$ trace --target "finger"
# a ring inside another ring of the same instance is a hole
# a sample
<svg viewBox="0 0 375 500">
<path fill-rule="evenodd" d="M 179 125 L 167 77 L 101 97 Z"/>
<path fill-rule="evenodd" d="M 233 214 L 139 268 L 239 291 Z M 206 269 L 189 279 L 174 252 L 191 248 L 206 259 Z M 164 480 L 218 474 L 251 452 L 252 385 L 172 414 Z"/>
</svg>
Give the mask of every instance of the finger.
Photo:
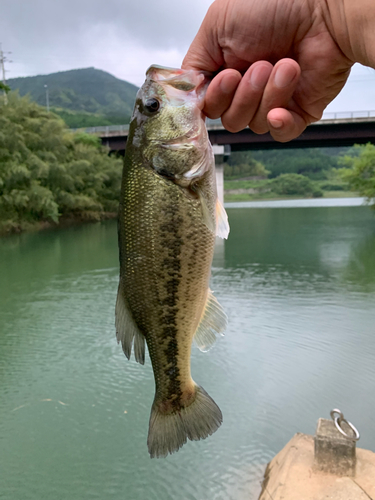
<svg viewBox="0 0 375 500">
<path fill-rule="evenodd" d="M 286 142 L 296 138 L 304 131 L 307 125 L 306 120 L 302 117 L 297 112 L 285 109 L 286 108 L 275 108 L 268 113 L 267 119 L 270 132 L 273 138 L 279 142 Z"/>
<path fill-rule="evenodd" d="M 264 91 L 261 103 L 255 116 L 248 126 L 255 132 L 259 134 L 266 133 L 269 129 L 269 125 L 267 121 L 267 116 L 270 111 L 275 108 L 287 108 L 298 83 L 301 71 L 298 63 L 291 59 L 284 59 L 277 62 L 274 67 Z"/>
<path fill-rule="evenodd" d="M 245 128 L 252 120 L 262 99 L 263 93 L 273 68 L 272 64 L 266 61 L 259 61 L 252 65 L 245 74 L 240 82 L 230 105 L 222 117 L 222 122 L 225 128 L 231 132 L 237 132 Z"/>
<path fill-rule="evenodd" d="M 205 98 L 205 103 L 203 111 L 209 118 L 215 119 L 220 117 L 227 109 L 230 105 L 235 94 L 237 88 L 241 81 L 241 74 L 237 71 L 230 68 L 219 73 L 211 82 L 208 87 Z"/>
</svg>

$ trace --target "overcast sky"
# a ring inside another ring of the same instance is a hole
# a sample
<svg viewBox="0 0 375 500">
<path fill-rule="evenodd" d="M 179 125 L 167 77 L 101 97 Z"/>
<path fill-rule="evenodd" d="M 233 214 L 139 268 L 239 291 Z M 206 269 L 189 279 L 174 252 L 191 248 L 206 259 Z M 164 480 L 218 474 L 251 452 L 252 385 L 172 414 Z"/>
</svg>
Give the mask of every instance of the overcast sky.
<svg viewBox="0 0 375 500">
<path fill-rule="evenodd" d="M 4 52 L 11 51 L 6 57 L 14 62 L 6 63 L 7 77 L 30 76 L 93 66 L 137 85 L 143 84 L 145 70 L 153 63 L 178 68 L 212 0 L 109 0 L 1 0 L 0 19 L 0 41 Z M 375 70 L 356 65 L 344 90 L 328 108 L 328 112 L 367 110 L 375 110 Z"/>
</svg>

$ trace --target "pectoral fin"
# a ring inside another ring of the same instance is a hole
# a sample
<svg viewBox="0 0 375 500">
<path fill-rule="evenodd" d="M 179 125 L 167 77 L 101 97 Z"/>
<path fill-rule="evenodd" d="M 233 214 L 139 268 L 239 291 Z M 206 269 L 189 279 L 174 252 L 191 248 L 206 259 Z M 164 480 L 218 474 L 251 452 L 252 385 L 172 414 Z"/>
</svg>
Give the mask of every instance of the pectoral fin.
<svg viewBox="0 0 375 500">
<path fill-rule="evenodd" d="M 217 236 L 224 239 L 227 239 L 230 230 L 228 220 L 227 214 L 222 204 L 217 197 L 215 207 L 215 213 L 213 214 L 208 205 L 206 198 L 198 191 L 199 198 L 200 198 L 202 214 L 203 221 L 210 231 Z"/>
<path fill-rule="evenodd" d="M 218 198 L 217 197 L 216 204 L 216 235 L 220 237 L 220 238 L 227 239 L 230 230 L 228 220 L 227 214 L 224 207 Z"/>
<path fill-rule="evenodd" d="M 136 361 L 144 365 L 145 357 L 145 340 L 144 335 L 140 332 L 133 319 L 129 309 L 128 305 L 124 296 L 121 281 L 119 284 L 115 312 L 116 337 L 119 344 L 121 342 L 123 351 L 127 358 L 130 359 L 133 341 L 134 341 L 134 353 Z"/>
<path fill-rule="evenodd" d="M 202 194 L 198 193 L 200 198 L 203 222 L 210 231 L 214 234 L 216 234 L 216 221 L 207 203 L 206 199 Z"/>
<path fill-rule="evenodd" d="M 194 339 L 199 349 L 204 352 L 208 351 L 216 341 L 218 335 L 223 335 L 227 325 L 227 317 L 221 306 L 213 294 L 211 290 L 208 290 L 206 303 L 202 313 L 201 319 L 196 332 Z"/>
</svg>

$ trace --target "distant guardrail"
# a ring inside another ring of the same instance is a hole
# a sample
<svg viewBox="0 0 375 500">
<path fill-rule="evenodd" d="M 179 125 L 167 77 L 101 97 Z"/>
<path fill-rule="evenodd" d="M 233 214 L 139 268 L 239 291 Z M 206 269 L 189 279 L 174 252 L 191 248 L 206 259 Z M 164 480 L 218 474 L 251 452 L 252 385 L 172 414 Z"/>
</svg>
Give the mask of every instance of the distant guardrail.
<svg viewBox="0 0 375 500">
<path fill-rule="evenodd" d="M 127 135 L 129 128 L 129 124 L 122 125 L 116 125 L 102 126 L 83 128 L 76 128 L 71 130 L 75 131 L 79 131 L 91 134 L 95 134 L 106 135 L 110 136 L 116 133 Z M 216 127 L 220 128 L 222 127 L 220 119 L 212 120 L 207 118 L 207 125 L 214 128 Z"/>
<path fill-rule="evenodd" d="M 350 120 L 375 118 L 375 110 L 368 111 L 353 111 L 331 112 L 325 112 L 320 122 L 324 121 L 341 120 Z M 102 137 L 117 135 L 128 135 L 129 128 L 129 124 L 125 124 L 123 125 L 114 125 L 93 127 L 74 129 L 71 130 L 84 132 L 90 134 L 96 134 Z M 224 128 L 223 127 L 220 119 L 212 120 L 207 118 L 207 127 L 211 130 Z"/>
<path fill-rule="evenodd" d="M 100 126 L 94 127 L 80 128 L 70 129 L 77 132 L 84 132 L 90 134 L 94 134 L 113 135 L 114 132 L 118 132 L 121 136 L 122 134 L 126 135 L 128 134 L 129 126 L 129 124 L 126 124 L 122 125 L 118 125 Z"/>
</svg>

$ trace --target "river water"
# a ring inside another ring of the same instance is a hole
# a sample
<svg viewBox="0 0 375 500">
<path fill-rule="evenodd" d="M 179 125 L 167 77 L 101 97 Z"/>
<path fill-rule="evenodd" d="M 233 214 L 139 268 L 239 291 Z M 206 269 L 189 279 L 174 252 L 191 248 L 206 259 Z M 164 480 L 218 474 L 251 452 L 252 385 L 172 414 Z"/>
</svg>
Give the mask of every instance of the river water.
<svg viewBox="0 0 375 500">
<path fill-rule="evenodd" d="M 212 287 L 230 318 L 227 333 L 208 354 L 193 349 L 191 370 L 196 381 L 206 389 L 223 410 L 224 424 L 212 437 L 200 442 L 188 442 L 179 452 L 165 459 L 149 460 L 146 444 L 149 413 L 153 397 L 154 385 L 149 359 L 144 367 L 126 359 L 114 338 L 114 308 L 118 278 L 117 234 L 115 221 L 0 239 L 0 498 L 6 500 L 119 500 L 181 500 L 255 499 L 265 465 L 296 432 L 314 433 L 318 417 L 329 417 L 330 410 L 338 406 L 362 433 L 359 446 L 375 450 L 375 216 L 368 207 L 302 207 L 294 202 L 293 208 L 227 208 L 231 229 L 229 240 L 217 246 L 213 266 Z"/>
</svg>

